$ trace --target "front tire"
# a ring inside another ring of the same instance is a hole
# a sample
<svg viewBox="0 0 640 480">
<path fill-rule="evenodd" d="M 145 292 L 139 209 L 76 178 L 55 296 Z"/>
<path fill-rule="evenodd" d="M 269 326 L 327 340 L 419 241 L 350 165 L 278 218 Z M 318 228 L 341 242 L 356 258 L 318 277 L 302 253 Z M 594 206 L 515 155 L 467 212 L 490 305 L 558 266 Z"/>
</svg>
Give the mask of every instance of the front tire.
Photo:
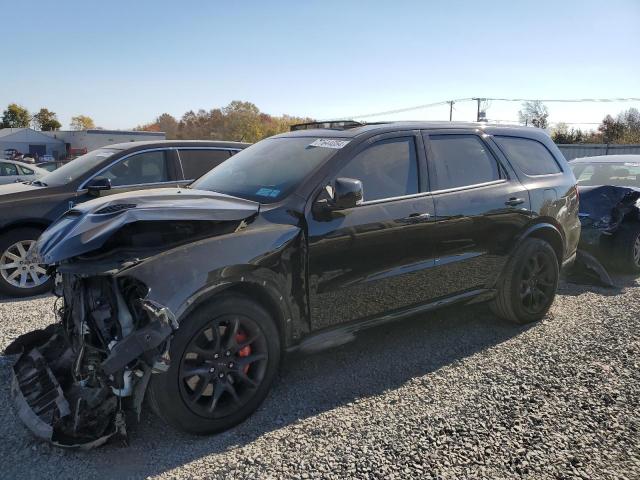
<svg viewBox="0 0 640 480">
<path fill-rule="evenodd" d="M 508 261 L 498 286 L 496 297 L 491 304 L 492 311 L 500 317 L 509 321 L 520 324 L 524 324 L 540 320 L 546 315 L 554 300 L 559 278 L 559 263 L 554 250 L 549 244 L 543 240 L 535 238 L 528 238 L 523 241 Z"/>
<path fill-rule="evenodd" d="M 279 334 L 274 321 L 266 310 L 245 296 L 232 294 L 223 294 L 218 298 L 190 314 L 181 324 L 171 342 L 170 353 L 170 368 L 166 373 L 153 375 L 148 389 L 148 398 L 152 408 L 164 421 L 177 429 L 197 434 L 211 434 L 226 430 L 240 423 L 253 413 L 267 396 L 279 366 L 281 351 Z"/>
<path fill-rule="evenodd" d="M 32 250 L 37 239 L 41 235 L 42 229 L 30 228 L 18 228 L 7 232 L 0 236 L 0 291 L 10 296 L 17 297 L 25 297 L 42 294 L 52 290 L 53 278 L 47 275 L 45 267 L 32 261 Z"/>
</svg>

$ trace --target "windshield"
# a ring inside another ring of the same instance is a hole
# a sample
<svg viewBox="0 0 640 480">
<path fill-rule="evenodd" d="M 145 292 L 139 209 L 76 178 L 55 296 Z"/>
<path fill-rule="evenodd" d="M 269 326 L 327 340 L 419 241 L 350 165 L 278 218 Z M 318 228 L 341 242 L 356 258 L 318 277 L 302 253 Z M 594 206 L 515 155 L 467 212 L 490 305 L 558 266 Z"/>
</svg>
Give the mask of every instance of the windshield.
<svg viewBox="0 0 640 480">
<path fill-rule="evenodd" d="M 579 186 L 594 186 L 607 185 L 629 187 L 640 187 L 640 162 L 620 162 L 614 163 L 609 162 L 605 163 L 582 163 L 571 165 L 573 171 Z"/>
<path fill-rule="evenodd" d="M 63 185 L 73 181 L 90 171 L 99 165 L 105 160 L 121 150 L 106 148 L 102 148 L 90 152 L 73 160 L 41 178 L 40 183 L 50 186 L 57 185 Z"/>
<path fill-rule="evenodd" d="M 257 143 L 230 158 L 193 183 L 191 188 L 213 191 L 265 203 L 273 203 L 283 198 L 296 188 L 301 181 L 349 142 L 344 139 L 321 139 L 306 137 L 283 137 L 279 138 L 270 138 Z"/>
</svg>

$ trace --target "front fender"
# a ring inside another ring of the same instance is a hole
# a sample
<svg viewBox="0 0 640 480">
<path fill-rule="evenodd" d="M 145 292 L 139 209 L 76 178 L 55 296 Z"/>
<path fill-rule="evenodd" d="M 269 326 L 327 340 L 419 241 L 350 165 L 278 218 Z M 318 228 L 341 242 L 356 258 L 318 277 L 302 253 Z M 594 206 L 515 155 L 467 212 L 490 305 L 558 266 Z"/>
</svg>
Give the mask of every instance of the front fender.
<svg viewBox="0 0 640 480">
<path fill-rule="evenodd" d="M 269 224 L 258 226 L 254 224 L 245 230 L 202 240 L 175 248 L 161 253 L 120 271 L 118 277 L 132 277 L 144 283 L 149 289 L 146 299 L 156 302 L 169 309 L 179 322 L 195 308 L 223 290 L 244 284 L 250 288 L 261 288 L 272 298 L 276 299 L 287 326 L 298 325 L 304 315 L 304 304 L 302 286 L 296 274 L 303 271 L 299 248 L 301 229 L 294 225 Z M 288 337 L 294 334 L 288 331 Z"/>
</svg>

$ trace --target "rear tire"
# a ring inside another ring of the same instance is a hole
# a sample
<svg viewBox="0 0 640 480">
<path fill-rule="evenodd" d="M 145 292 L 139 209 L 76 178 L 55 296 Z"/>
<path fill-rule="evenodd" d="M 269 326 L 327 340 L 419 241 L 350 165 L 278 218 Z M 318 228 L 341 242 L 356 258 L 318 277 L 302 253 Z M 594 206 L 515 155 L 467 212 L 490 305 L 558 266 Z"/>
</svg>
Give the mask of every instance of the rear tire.
<svg viewBox="0 0 640 480">
<path fill-rule="evenodd" d="M 0 236 L 0 292 L 15 297 L 25 297 L 37 295 L 51 291 L 54 282 L 53 278 L 43 273 L 45 267 L 28 262 L 27 257 L 23 255 L 41 234 L 41 229 L 29 227 L 11 229 Z M 20 286 L 22 282 L 24 286 Z"/>
<path fill-rule="evenodd" d="M 148 391 L 148 400 L 155 413 L 174 428 L 196 434 L 211 434 L 226 430 L 240 423 L 253 413 L 267 396 L 278 369 L 281 353 L 279 333 L 274 321 L 264 308 L 242 295 L 225 294 L 187 316 L 171 341 L 170 354 L 171 361 L 169 370 L 162 374 L 153 374 Z"/>
<path fill-rule="evenodd" d="M 630 273 L 640 273 L 640 224 L 636 223 L 631 223 L 622 226 L 613 238 L 612 246 L 613 250 L 613 266 L 618 270 Z"/>
<path fill-rule="evenodd" d="M 507 264 L 498 285 L 496 297 L 490 304 L 492 311 L 500 317 L 513 323 L 524 324 L 540 320 L 545 316 L 553 302 L 557 288 L 559 275 L 559 265 L 557 257 L 551 245 L 543 240 L 535 238 L 529 238 L 524 240 L 512 255 Z"/>
</svg>

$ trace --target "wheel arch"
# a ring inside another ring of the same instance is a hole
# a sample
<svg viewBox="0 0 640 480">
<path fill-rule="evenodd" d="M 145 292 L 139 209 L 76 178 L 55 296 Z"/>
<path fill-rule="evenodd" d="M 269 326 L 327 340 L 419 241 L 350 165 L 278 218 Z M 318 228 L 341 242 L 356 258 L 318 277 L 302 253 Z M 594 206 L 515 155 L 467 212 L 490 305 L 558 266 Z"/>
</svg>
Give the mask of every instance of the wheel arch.
<svg viewBox="0 0 640 480">
<path fill-rule="evenodd" d="M 263 307 L 273 318 L 280 337 L 280 342 L 282 346 L 283 350 L 292 343 L 291 330 L 291 314 L 290 309 L 285 300 L 283 295 L 272 286 L 263 281 L 260 282 L 245 278 L 237 281 L 221 284 L 211 289 L 204 295 L 202 295 L 192 302 L 179 316 L 179 324 L 186 317 L 200 308 L 204 308 L 225 294 L 235 294 L 245 296 Z"/>
<path fill-rule="evenodd" d="M 550 221 L 545 219 L 530 225 L 523 233 L 514 249 L 518 247 L 522 242 L 528 238 L 537 238 L 545 241 L 551 245 L 555 253 L 558 260 L 558 264 L 561 265 L 563 261 L 565 252 L 565 242 L 564 237 L 560 229 Z"/>
<path fill-rule="evenodd" d="M 49 222 L 43 219 L 26 219 L 3 225 L 0 229 L 0 234 L 4 234 L 7 232 L 21 228 L 35 228 L 43 230 L 43 231 L 50 226 L 51 222 Z"/>
</svg>

